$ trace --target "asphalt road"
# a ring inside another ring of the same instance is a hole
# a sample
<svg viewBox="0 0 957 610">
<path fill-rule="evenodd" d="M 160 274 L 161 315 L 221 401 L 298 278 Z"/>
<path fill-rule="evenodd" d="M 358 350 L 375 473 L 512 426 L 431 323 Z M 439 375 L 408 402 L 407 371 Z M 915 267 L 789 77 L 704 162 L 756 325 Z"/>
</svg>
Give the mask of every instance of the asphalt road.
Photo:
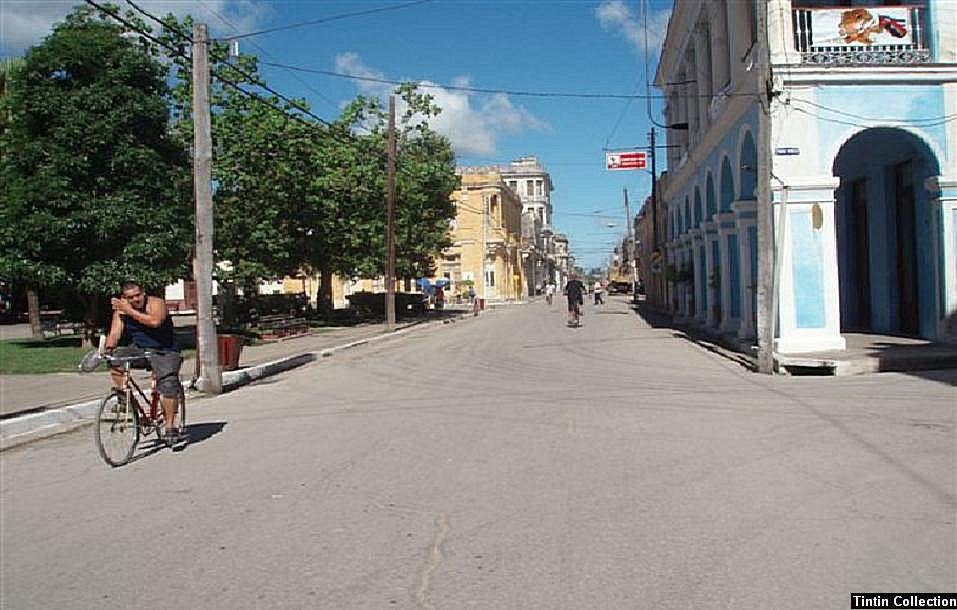
<svg viewBox="0 0 957 610">
<path fill-rule="evenodd" d="M 581 329 L 565 328 L 561 308 L 533 302 L 348 352 L 227 395 L 191 403 L 193 443 L 181 452 L 147 452 L 125 468 L 111 469 L 99 460 L 89 428 L 1 453 L 0 530 L 2 608 L 762 608 L 848 608 L 851 591 L 953 591 L 957 582 L 955 372 L 837 378 L 764 378 L 638 318 L 618 299 L 598 311 L 589 306 Z"/>
</svg>

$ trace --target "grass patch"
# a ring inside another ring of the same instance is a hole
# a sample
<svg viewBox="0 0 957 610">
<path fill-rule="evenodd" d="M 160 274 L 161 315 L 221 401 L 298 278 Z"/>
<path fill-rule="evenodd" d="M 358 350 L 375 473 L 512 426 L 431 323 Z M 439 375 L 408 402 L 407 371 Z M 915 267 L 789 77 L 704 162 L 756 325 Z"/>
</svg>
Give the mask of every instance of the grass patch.
<svg viewBox="0 0 957 610">
<path fill-rule="evenodd" d="M 45 339 L 16 339 L 0 341 L 0 374 L 36 374 L 60 372 L 77 372 L 79 361 L 86 352 L 81 346 L 81 336 L 61 336 Z M 183 350 L 184 359 L 190 357 L 194 350 Z"/>
<path fill-rule="evenodd" d="M 81 337 L 61 337 L 46 339 L 17 339 L 0 341 L 0 374 L 29 374 L 71 371 L 75 373 L 79 362 L 85 352 L 81 347 Z"/>
</svg>

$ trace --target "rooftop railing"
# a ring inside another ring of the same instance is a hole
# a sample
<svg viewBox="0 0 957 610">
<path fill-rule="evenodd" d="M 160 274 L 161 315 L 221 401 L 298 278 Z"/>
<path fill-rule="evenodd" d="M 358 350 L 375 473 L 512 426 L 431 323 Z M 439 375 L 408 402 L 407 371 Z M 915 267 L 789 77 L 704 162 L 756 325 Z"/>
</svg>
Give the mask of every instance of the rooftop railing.
<svg viewBox="0 0 957 610">
<path fill-rule="evenodd" d="M 910 64 L 930 62 L 930 51 L 926 43 L 926 9 L 922 6 L 857 6 L 832 8 L 797 8 L 793 10 L 794 36 L 795 47 L 801 55 L 803 64 L 843 65 Z"/>
</svg>

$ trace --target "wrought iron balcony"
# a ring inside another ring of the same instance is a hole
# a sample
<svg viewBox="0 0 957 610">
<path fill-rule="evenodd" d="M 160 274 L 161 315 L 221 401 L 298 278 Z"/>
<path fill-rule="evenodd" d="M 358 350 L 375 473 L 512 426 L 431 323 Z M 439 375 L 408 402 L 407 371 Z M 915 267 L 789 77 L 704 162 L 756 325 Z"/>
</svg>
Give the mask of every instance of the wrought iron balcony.
<svg viewBox="0 0 957 610">
<path fill-rule="evenodd" d="M 926 9 L 922 6 L 877 6 L 869 7 L 855 6 L 838 8 L 797 8 L 793 10 L 794 38 L 795 45 L 804 64 L 843 65 L 908 64 L 926 63 L 931 60 L 926 38 Z"/>
</svg>

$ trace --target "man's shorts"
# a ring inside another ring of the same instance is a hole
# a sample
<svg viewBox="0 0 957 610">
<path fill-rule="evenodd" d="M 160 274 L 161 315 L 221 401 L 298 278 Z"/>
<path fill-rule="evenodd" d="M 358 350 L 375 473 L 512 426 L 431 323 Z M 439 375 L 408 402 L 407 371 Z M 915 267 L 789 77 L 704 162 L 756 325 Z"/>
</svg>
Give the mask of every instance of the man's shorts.
<svg viewBox="0 0 957 610">
<path fill-rule="evenodd" d="M 171 351 L 151 351 L 149 358 L 144 355 L 144 350 L 135 346 L 126 346 L 115 349 L 113 355 L 121 357 L 141 357 L 132 363 L 134 368 L 143 368 L 152 369 L 156 380 L 158 391 L 163 398 L 176 398 L 180 396 L 182 388 L 179 378 L 179 372 L 182 362 L 182 356 L 179 352 Z"/>
<path fill-rule="evenodd" d="M 568 298 L 568 312 L 574 312 L 581 303 L 581 300 L 576 298 L 577 299 Z"/>
</svg>

